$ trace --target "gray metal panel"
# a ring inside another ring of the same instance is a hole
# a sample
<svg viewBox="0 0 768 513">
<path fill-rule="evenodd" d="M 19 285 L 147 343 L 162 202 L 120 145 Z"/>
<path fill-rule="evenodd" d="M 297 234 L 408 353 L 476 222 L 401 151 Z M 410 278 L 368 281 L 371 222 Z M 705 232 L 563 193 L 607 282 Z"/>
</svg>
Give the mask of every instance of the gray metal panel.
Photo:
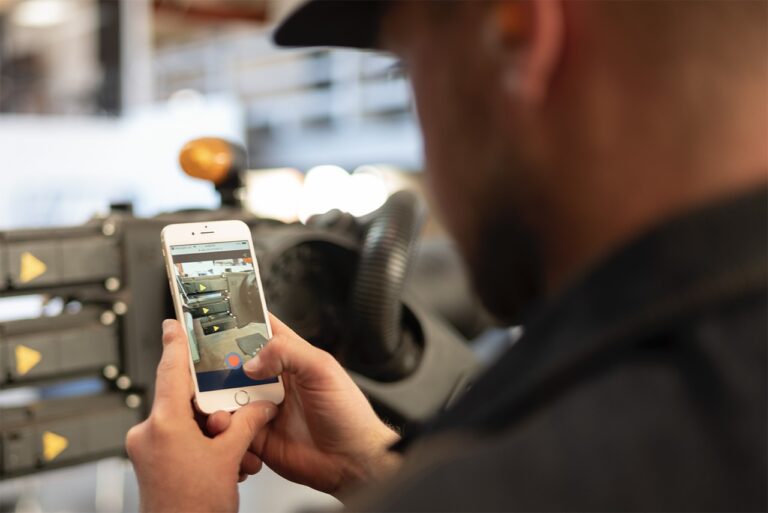
<svg viewBox="0 0 768 513">
<path fill-rule="evenodd" d="M 190 277 L 180 279 L 187 294 L 212 293 L 210 292 L 224 291 L 228 289 L 228 283 L 226 279 L 219 275 L 220 276 Z"/>
<path fill-rule="evenodd" d="M 59 332 L 48 332 L 48 333 L 10 337 L 6 339 L 4 343 L 8 357 L 8 370 L 10 375 L 13 380 L 34 378 L 59 372 L 58 367 L 58 345 Z M 20 372 L 17 356 L 19 346 L 23 346 L 21 349 L 27 348 L 41 353 L 41 360 L 24 373 Z"/>
<path fill-rule="evenodd" d="M 65 372 L 85 368 L 98 368 L 112 363 L 119 364 L 118 341 L 114 327 L 96 326 L 82 330 L 73 330 L 62 334 L 60 341 L 59 361 L 60 371 Z"/>
<path fill-rule="evenodd" d="M 116 410 L 96 414 L 91 416 L 88 423 L 84 425 L 88 451 L 92 454 L 96 454 L 108 451 L 113 451 L 123 447 L 126 433 L 132 426 L 138 422 L 137 411 L 126 409 L 120 410 Z"/>
<path fill-rule="evenodd" d="M 99 457 L 109 453 L 116 454 L 124 450 L 125 435 L 130 427 L 140 421 L 141 410 L 127 408 L 124 403 L 125 397 L 121 394 L 107 394 L 72 398 L 58 399 L 37 403 L 31 407 L 0 408 L 0 479 L 12 475 L 17 475 Z M 52 451 L 45 457 L 45 432 L 50 433 L 49 438 L 62 437 L 66 439 L 65 447 L 59 446 L 60 451 Z"/>
<path fill-rule="evenodd" d="M 8 358 L 7 363 L 11 377 L 16 380 L 23 380 L 39 378 L 47 375 L 99 368 L 111 363 L 117 363 L 119 358 L 117 335 L 113 327 L 96 326 L 8 337 L 4 344 Z M 42 359 L 26 373 L 22 374 L 18 371 L 16 359 L 16 349 L 20 344 L 41 353 Z"/>
<path fill-rule="evenodd" d="M 190 313 L 196 317 L 201 317 L 221 313 L 227 313 L 230 309 L 230 304 L 228 300 L 223 300 L 205 304 L 197 308 L 191 309 Z"/>
<path fill-rule="evenodd" d="M 0 332 L 0 386 L 7 380 L 8 368 L 7 369 L 8 364 L 7 349 L 7 345 L 2 343 L 2 335 Z"/>
<path fill-rule="evenodd" d="M 8 280 L 7 244 L 6 243 L 2 236 L 0 236 L 0 291 L 1 291 L 7 288 Z"/>
<path fill-rule="evenodd" d="M 88 454 L 86 430 L 88 424 L 92 421 L 93 417 L 84 415 L 79 417 L 47 422 L 38 426 L 33 430 L 36 434 L 35 445 L 35 453 L 39 462 L 44 465 L 56 463 L 60 463 L 81 458 Z M 67 439 L 67 447 L 53 459 L 46 461 L 44 457 L 43 438 L 45 432 L 49 432 Z"/>
<path fill-rule="evenodd" d="M 120 277 L 120 258 L 114 240 L 102 237 L 92 237 L 94 238 L 61 239 L 60 244 L 62 258 L 61 271 L 61 279 L 65 282 L 77 282 L 103 279 L 112 276 Z"/>
<path fill-rule="evenodd" d="M 9 276 L 11 284 L 18 288 L 23 288 L 42 285 L 56 284 L 60 281 L 61 257 L 59 243 L 52 241 L 16 242 L 8 244 L 8 260 Z M 43 273 L 31 280 L 22 281 L 21 277 L 22 265 L 21 267 L 22 257 L 25 253 L 29 253 L 37 259 L 44 263 L 47 269 Z"/>
<path fill-rule="evenodd" d="M 0 433 L 0 455 L 2 459 L 0 462 L 0 469 L 4 475 L 34 468 L 37 462 L 36 443 L 36 434 L 30 430 L 18 429 L 16 430 Z"/>
</svg>

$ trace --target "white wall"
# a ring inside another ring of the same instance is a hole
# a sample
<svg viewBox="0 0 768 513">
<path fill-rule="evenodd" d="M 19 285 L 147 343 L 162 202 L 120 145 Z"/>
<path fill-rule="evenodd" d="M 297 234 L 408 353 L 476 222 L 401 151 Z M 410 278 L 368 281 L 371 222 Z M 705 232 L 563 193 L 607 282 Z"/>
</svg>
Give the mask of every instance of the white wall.
<svg viewBox="0 0 768 513">
<path fill-rule="evenodd" d="M 178 150 L 190 139 L 203 136 L 219 136 L 242 142 L 244 131 L 240 108 L 235 102 L 223 97 L 209 99 L 187 98 L 135 113 L 121 119 L 77 118 L 68 117 L 50 118 L 15 116 L 0 116 L 0 229 L 27 227 L 69 225 L 82 223 L 95 213 L 106 211 L 110 202 L 132 201 L 137 215 L 145 216 L 181 208 L 212 208 L 218 205 L 218 197 L 211 184 L 187 177 L 178 166 Z"/>
</svg>

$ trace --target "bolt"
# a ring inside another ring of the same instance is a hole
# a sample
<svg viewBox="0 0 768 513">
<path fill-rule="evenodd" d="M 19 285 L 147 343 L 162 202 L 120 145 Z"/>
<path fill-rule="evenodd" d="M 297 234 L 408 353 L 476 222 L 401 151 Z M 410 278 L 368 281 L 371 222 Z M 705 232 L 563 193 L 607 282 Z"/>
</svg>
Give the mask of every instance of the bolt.
<svg viewBox="0 0 768 513">
<path fill-rule="evenodd" d="M 131 394 L 126 397 L 125 402 L 126 406 L 132 409 L 136 409 L 140 406 L 142 402 L 142 397 L 137 394 Z"/>
<path fill-rule="evenodd" d="M 125 375 L 119 376 L 116 381 L 116 385 L 119 389 L 124 390 L 126 390 L 130 388 L 131 384 L 131 380 L 128 376 Z"/>
<path fill-rule="evenodd" d="M 102 226 L 102 234 L 108 237 L 114 235 L 116 232 L 116 225 L 114 221 L 109 220 L 104 222 Z"/>
<path fill-rule="evenodd" d="M 113 311 L 109 310 L 106 310 L 101 313 L 100 317 L 100 321 L 103 325 L 107 326 L 111 325 L 115 322 L 117 317 Z"/>
<path fill-rule="evenodd" d="M 115 277 L 110 277 L 105 280 L 104 285 L 106 289 L 111 292 L 114 292 L 120 289 L 121 285 L 119 278 Z"/>
<path fill-rule="evenodd" d="M 122 301 L 118 301 L 113 304 L 113 306 L 112 310 L 115 314 L 123 316 L 127 311 L 128 307 L 126 303 Z"/>
<path fill-rule="evenodd" d="M 110 380 L 114 380 L 118 375 L 119 374 L 119 370 L 117 366 L 113 364 L 108 364 L 110 365 L 105 366 L 103 370 L 103 373 L 104 377 Z"/>
</svg>

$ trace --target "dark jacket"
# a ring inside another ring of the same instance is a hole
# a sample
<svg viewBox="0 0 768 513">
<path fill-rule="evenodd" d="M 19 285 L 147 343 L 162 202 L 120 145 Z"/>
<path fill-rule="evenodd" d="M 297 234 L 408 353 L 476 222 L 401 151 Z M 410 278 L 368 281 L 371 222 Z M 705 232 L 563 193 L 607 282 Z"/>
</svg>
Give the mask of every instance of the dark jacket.
<svg viewBox="0 0 768 513">
<path fill-rule="evenodd" d="M 767 460 L 768 276 L 768 195 L 764 186 L 758 191 L 700 210 L 657 227 L 611 257 L 526 324 L 526 335 L 483 375 L 459 402 L 428 426 L 420 438 L 404 441 L 406 463 L 393 481 L 350 504 L 351 508 L 383 511 L 509 511 L 517 510 L 586 511 L 767 511 Z"/>
</svg>

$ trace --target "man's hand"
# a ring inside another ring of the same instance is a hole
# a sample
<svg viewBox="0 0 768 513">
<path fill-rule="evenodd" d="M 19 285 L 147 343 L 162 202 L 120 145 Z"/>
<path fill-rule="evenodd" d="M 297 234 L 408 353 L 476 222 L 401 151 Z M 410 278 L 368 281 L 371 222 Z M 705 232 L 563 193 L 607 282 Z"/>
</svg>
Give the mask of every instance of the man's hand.
<svg viewBox="0 0 768 513">
<path fill-rule="evenodd" d="M 275 420 L 257 434 L 243 460 L 241 473 L 252 474 L 258 471 L 262 460 L 272 469 L 289 480 L 338 496 L 357 484 L 382 478 L 399 466 L 400 458 L 386 450 L 399 436 L 378 418 L 364 395 L 336 360 L 329 354 L 306 342 L 276 318 L 271 316 L 273 337 L 258 356 L 246 363 L 244 370 L 252 378 L 259 379 L 282 374 L 285 391 L 285 399 Z M 211 433 L 228 432 L 234 419 L 220 411 L 208 418 L 208 429 Z"/>
<path fill-rule="evenodd" d="M 163 325 L 163 355 L 157 370 L 155 399 L 150 418 L 129 430 L 126 441 L 126 448 L 135 468 L 141 492 L 141 510 L 147 512 L 179 511 L 190 512 L 236 512 L 239 500 L 237 486 L 240 465 L 251 468 L 250 462 L 256 457 L 247 451 L 255 436 L 276 415 L 277 407 L 270 402 L 256 402 L 240 409 L 232 415 L 218 411 L 219 418 L 228 417 L 228 428 L 211 439 L 203 433 L 195 420 L 192 404 L 193 386 L 189 370 L 186 335 L 177 321 L 166 320 Z"/>
</svg>

